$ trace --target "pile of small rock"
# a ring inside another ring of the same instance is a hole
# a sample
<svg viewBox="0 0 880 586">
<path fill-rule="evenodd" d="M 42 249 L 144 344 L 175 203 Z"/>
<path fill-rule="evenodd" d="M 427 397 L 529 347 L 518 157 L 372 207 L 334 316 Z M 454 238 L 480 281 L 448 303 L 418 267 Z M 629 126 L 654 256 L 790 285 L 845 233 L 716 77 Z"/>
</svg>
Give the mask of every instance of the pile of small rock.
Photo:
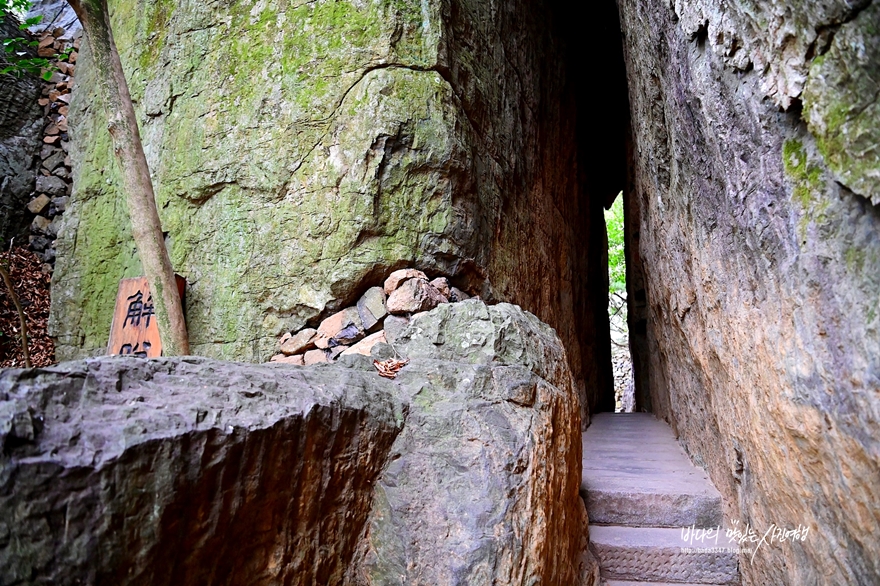
<svg viewBox="0 0 880 586">
<path fill-rule="evenodd" d="M 35 196 L 26 206 L 35 216 L 31 224 L 30 248 L 42 259 L 44 272 L 52 272 L 55 260 L 55 241 L 58 231 L 60 216 L 69 204 L 72 184 L 71 163 L 68 153 L 68 124 L 67 120 L 77 58 L 81 37 L 67 39 L 63 28 L 42 32 L 39 37 L 38 56 L 51 59 L 54 70 L 50 79 L 44 86 L 39 103 L 44 109 L 46 123 L 43 133 L 43 145 L 40 153 L 41 165 L 36 179 Z"/>
<path fill-rule="evenodd" d="M 280 340 L 280 352 L 269 361 L 300 365 L 306 365 L 334 361 L 340 356 L 355 354 L 369 355 L 372 348 L 378 343 L 386 343 L 386 328 L 402 329 L 413 314 L 431 310 L 443 303 L 462 301 L 471 297 L 467 294 L 451 285 L 444 276 L 430 280 L 423 271 L 409 268 L 395 271 L 386 279 L 382 287 L 372 287 L 363 294 L 355 306 L 349 307 L 323 320 L 317 329 L 309 328 L 284 334 Z"/>
</svg>

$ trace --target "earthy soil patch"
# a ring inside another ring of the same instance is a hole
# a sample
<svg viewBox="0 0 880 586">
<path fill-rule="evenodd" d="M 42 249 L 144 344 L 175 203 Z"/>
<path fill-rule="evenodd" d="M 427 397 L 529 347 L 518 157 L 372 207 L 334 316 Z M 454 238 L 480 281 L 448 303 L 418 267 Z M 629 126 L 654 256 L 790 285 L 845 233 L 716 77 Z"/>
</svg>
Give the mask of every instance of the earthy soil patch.
<svg viewBox="0 0 880 586">
<path fill-rule="evenodd" d="M 31 361 L 34 367 L 47 366 L 55 363 L 54 354 L 54 344 L 47 334 L 47 329 L 50 305 L 50 275 L 42 273 L 42 262 L 35 253 L 23 246 L 12 249 L 9 253 L 0 254 L 0 261 L 8 268 L 12 281 L 26 317 Z M 5 286 L 0 280 L 0 367 L 24 367 L 24 361 L 20 339 L 20 319 L 15 306 Z"/>
</svg>

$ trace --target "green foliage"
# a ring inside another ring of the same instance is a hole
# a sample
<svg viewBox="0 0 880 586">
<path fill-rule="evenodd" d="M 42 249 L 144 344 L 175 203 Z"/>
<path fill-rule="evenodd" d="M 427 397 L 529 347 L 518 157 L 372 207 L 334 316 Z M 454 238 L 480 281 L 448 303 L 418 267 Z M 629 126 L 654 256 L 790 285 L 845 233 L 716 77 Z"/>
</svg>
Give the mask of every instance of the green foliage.
<svg viewBox="0 0 880 586">
<path fill-rule="evenodd" d="M 626 274 L 624 244 L 624 227 L 623 196 L 619 194 L 611 208 L 605 211 L 605 217 L 608 240 L 609 287 L 611 293 L 626 291 Z"/>
<path fill-rule="evenodd" d="M 24 37 L 0 38 L 0 46 L 2 46 L 2 54 L 0 54 L 0 75 L 10 74 L 19 77 L 26 74 L 33 75 L 39 75 L 47 81 L 51 78 L 54 68 L 48 59 L 40 57 L 31 57 L 27 49 L 38 47 L 38 42 Z M 0 0 L 0 9 L 3 13 L 16 15 L 26 13 L 30 6 L 29 0 Z M 19 29 L 24 30 L 41 22 L 42 16 L 28 18 L 20 25 Z"/>
<path fill-rule="evenodd" d="M 609 302 L 608 308 L 611 331 L 611 340 L 613 345 L 619 347 L 625 347 L 628 342 L 625 256 L 624 247 L 624 223 L 623 196 L 620 192 L 609 210 L 605 211 L 606 230 L 608 239 Z"/>
<path fill-rule="evenodd" d="M 27 11 L 30 6 L 30 0 L 0 0 L 0 11 L 7 12 L 19 13 Z"/>
</svg>

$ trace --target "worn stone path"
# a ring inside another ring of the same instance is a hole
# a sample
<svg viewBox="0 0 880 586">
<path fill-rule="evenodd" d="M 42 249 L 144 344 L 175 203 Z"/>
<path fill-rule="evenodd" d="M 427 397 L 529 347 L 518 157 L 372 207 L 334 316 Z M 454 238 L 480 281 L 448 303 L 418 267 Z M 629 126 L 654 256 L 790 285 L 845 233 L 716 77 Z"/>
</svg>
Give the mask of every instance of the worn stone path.
<svg viewBox="0 0 880 586">
<path fill-rule="evenodd" d="M 584 456 L 581 492 L 589 511 L 591 547 L 599 562 L 604 586 L 627 586 L 640 583 L 667 584 L 702 584 L 725 585 L 739 583 L 737 555 L 727 551 L 688 551 L 689 548 L 712 548 L 716 543 L 694 543 L 683 540 L 682 527 L 715 528 L 723 525 L 721 496 L 704 472 L 692 464 L 668 425 L 645 413 L 603 413 L 594 416 L 591 426 L 583 435 Z M 723 529 L 718 545 L 724 549 Z"/>
</svg>

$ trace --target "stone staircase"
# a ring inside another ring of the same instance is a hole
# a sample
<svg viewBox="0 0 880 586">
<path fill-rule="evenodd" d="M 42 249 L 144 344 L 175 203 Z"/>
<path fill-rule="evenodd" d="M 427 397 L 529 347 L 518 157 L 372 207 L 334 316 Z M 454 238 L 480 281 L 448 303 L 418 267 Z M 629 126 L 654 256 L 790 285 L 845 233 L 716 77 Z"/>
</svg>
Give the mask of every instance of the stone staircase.
<svg viewBox="0 0 880 586">
<path fill-rule="evenodd" d="M 593 417 L 592 424 L 583 435 L 584 454 L 581 492 L 589 511 L 591 548 L 598 560 L 604 586 L 634 586 L 638 584 L 715 585 L 739 585 L 738 555 L 728 550 L 723 527 L 716 541 L 714 531 L 700 540 L 690 540 L 684 528 L 715 529 L 723 525 L 721 496 L 704 472 L 693 465 L 677 441 L 670 427 L 649 414 L 635 413 L 616 414 L 604 413 Z"/>
</svg>

